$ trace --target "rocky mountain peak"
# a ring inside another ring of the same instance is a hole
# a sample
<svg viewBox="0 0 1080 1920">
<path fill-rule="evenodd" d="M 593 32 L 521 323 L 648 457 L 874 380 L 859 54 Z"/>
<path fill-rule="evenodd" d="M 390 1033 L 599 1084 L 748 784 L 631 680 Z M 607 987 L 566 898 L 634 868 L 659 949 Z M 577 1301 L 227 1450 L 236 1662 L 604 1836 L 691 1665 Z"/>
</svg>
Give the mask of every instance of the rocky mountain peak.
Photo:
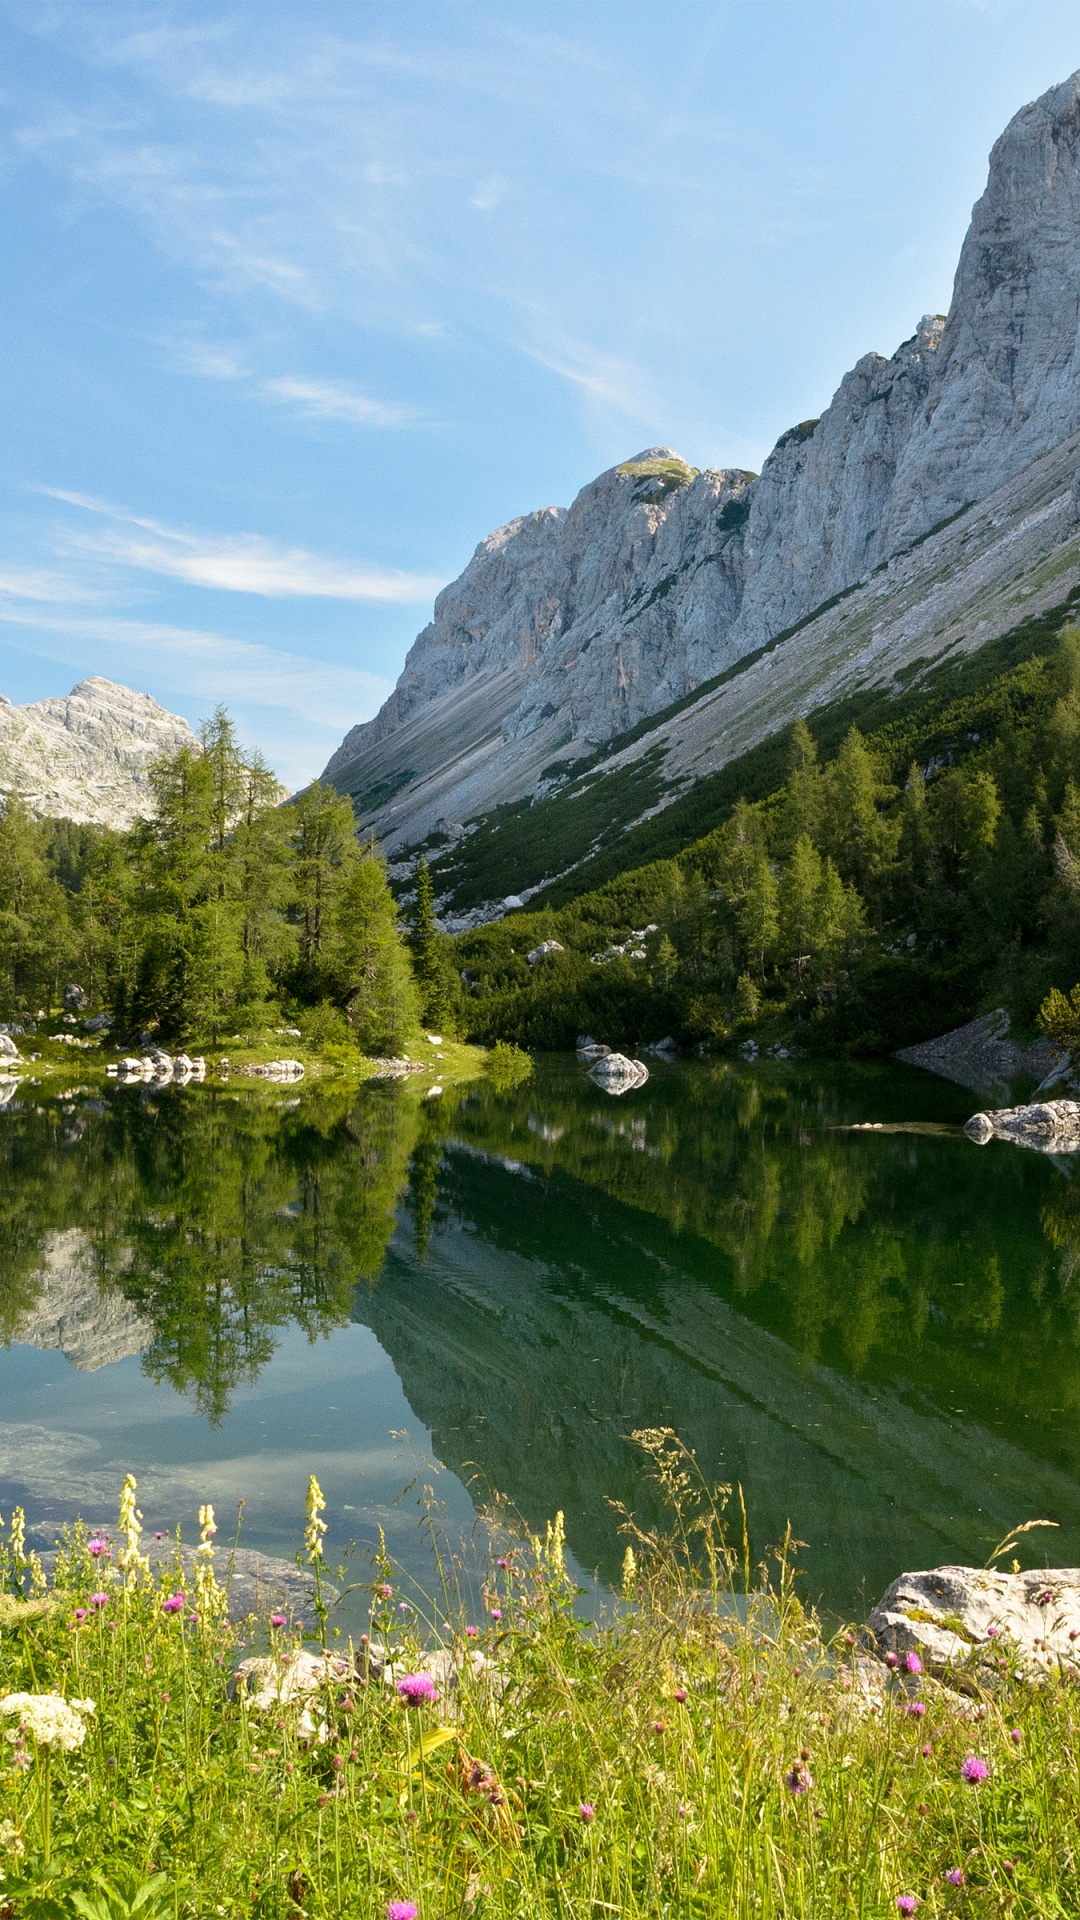
<svg viewBox="0 0 1080 1920">
<path fill-rule="evenodd" d="M 149 769 L 156 757 L 198 744 L 188 722 L 166 710 L 150 696 L 96 675 L 82 679 L 68 694 L 18 706 L 5 697 L 0 702 L 0 793 L 16 787 L 37 816 L 126 827 L 148 810 L 150 799 Z"/>
<path fill-rule="evenodd" d="M 1080 72 L 1016 114 L 992 150 L 988 181 L 962 248 L 949 315 L 927 314 L 891 358 L 870 352 L 844 377 L 825 412 L 783 433 L 758 477 L 735 469 L 697 471 L 668 446 L 651 446 L 585 485 L 570 507 L 524 516 L 482 542 L 461 577 L 438 596 L 433 620 L 415 642 L 396 690 L 373 723 L 353 729 L 326 770 L 391 847 L 423 838 L 440 817 L 460 821 L 548 785 L 548 767 L 625 732 L 800 626 L 1080 431 Z"/>
</svg>

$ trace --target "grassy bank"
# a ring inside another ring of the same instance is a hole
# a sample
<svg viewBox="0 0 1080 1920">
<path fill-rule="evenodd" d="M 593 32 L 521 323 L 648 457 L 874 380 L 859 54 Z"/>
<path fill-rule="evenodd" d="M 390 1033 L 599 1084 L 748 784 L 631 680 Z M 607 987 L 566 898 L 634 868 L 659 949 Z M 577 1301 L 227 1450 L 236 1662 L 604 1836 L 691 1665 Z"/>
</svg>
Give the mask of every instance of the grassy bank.
<svg viewBox="0 0 1080 1920">
<path fill-rule="evenodd" d="M 231 1915 L 411 1916 L 709 1916 L 1063 1915 L 1077 1912 L 1078 1697 L 1068 1672 L 1033 1687 L 1005 1675 L 993 1691 L 960 1696 L 921 1674 L 892 1680 L 876 1702 L 866 1698 L 850 1630 L 830 1635 L 798 1604 L 790 1553 L 754 1574 L 727 1545 L 721 1512 L 669 1435 L 642 1435 L 669 1501 L 671 1536 L 630 1537 L 622 1600 L 599 1625 L 577 1618 L 557 1521 L 541 1542 L 496 1515 L 472 1604 L 450 1560 L 434 1603 L 401 1588 L 389 1564 L 367 1569 L 372 1641 L 396 1647 L 391 1683 L 330 1633 L 330 1647 L 357 1665 L 310 1700 L 260 1709 L 230 1694 L 230 1671 L 257 1644 L 288 1660 L 302 1638 L 289 1619 L 229 1624 L 218 1582 L 227 1580 L 228 1549 L 213 1552 L 212 1516 L 203 1510 L 202 1572 L 155 1586 L 140 1564 L 131 1490 L 114 1560 L 80 1534 L 58 1563 L 53 1592 L 27 1567 L 17 1518 L 3 1573 L 12 1596 L 1 1607 L 0 1907 L 5 1920 Z M 461 1677 L 406 1686 L 435 1647 Z M 62 1713 L 6 1698 L 57 1693 L 72 1703 L 64 1751 Z M 313 1483 L 305 1550 L 317 1568 L 320 1518 Z"/>
</svg>

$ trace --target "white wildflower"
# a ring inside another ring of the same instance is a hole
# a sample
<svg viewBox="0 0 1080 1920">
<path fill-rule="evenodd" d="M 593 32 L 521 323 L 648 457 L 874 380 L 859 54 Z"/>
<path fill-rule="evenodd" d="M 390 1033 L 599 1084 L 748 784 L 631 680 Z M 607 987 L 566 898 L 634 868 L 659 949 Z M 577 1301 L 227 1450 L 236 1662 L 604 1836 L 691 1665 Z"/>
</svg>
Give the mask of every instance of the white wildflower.
<svg viewBox="0 0 1080 1920">
<path fill-rule="evenodd" d="M 0 1716 L 18 1715 L 19 1724 L 15 1732 L 8 1735 L 9 1740 L 15 1741 L 22 1730 L 28 1731 L 39 1747 L 72 1751 L 82 1746 L 86 1732 L 85 1718 L 95 1712 L 95 1703 L 88 1699 L 66 1699 L 58 1693 L 42 1694 L 13 1693 L 0 1697 Z"/>
<path fill-rule="evenodd" d="M 306 1514 L 307 1522 L 304 1535 L 306 1556 L 310 1565 L 323 1557 L 322 1539 L 327 1531 L 327 1524 L 319 1517 L 327 1505 L 316 1476 L 311 1474 L 309 1481 L 306 1503 Z"/>
<path fill-rule="evenodd" d="M 125 1536 L 126 1544 L 118 1556 L 118 1563 L 125 1573 L 125 1584 L 130 1588 L 137 1584 L 140 1572 L 149 1575 L 149 1559 L 140 1553 L 142 1513 L 136 1507 L 135 1499 L 137 1484 L 135 1477 L 129 1473 L 124 1480 L 119 1507 L 119 1529 Z"/>
</svg>

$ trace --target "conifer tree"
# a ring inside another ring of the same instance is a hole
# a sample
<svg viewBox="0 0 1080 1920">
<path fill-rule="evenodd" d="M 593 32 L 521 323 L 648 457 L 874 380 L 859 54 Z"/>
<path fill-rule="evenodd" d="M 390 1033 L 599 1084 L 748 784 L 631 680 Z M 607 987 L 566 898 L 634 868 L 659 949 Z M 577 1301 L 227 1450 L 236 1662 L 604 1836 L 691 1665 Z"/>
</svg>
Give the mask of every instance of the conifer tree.
<svg viewBox="0 0 1080 1920">
<path fill-rule="evenodd" d="M 449 1022 L 448 971 L 443 952 L 443 942 L 436 923 L 434 887 L 425 857 L 421 854 L 417 863 L 415 898 L 412 912 L 409 943 L 423 1022 L 442 1030 Z"/>
<path fill-rule="evenodd" d="M 0 989 L 8 1012 L 33 1012 L 32 1002 L 55 1000 L 69 953 L 70 933 L 65 892 L 49 871 L 44 855 L 42 830 L 15 789 L 7 794 L 0 817 Z"/>
<path fill-rule="evenodd" d="M 746 890 L 738 910 L 738 930 L 747 954 L 757 971 L 759 978 L 764 978 L 766 964 L 776 944 L 779 924 L 778 913 L 778 885 L 765 853 L 759 853 L 751 872 Z"/>
<path fill-rule="evenodd" d="M 307 991 L 317 993 L 325 982 L 327 954 L 338 899 L 360 858 L 352 803 L 327 784 L 315 780 L 293 803 L 290 838 L 295 910 L 299 935 L 301 984 Z"/>
<path fill-rule="evenodd" d="M 419 999 L 407 950 L 399 932 L 396 905 L 386 879 L 385 867 L 372 846 L 355 862 L 341 886 L 334 905 L 326 964 L 336 997 L 344 1008 L 361 1046 L 368 1054 L 383 1055 L 395 1053 L 419 1024 Z"/>
<path fill-rule="evenodd" d="M 818 761 L 817 747 L 804 720 L 800 717 L 795 723 L 792 734 L 788 778 L 783 796 L 782 809 L 785 844 L 790 848 L 802 834 L 814 844 L 818 844 L 824 825 L 826 797 L 825 783 Z"/>
</svg>

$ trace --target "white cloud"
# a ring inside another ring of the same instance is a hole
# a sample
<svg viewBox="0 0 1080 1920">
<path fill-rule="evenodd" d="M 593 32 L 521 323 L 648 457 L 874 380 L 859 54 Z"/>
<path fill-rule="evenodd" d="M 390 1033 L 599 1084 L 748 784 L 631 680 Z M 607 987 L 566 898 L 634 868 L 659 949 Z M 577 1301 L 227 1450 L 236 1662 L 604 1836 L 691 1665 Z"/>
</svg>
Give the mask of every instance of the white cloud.
<svg viewBox="0 0 1080 1920">
<path fill-rule="evenodd" d="M 281 400 L 295 402 L 305 414 L 313 418 L 336 419 L 367 427 L 396 428 L 414 425 L 419 417 L 415 410 L 395 403 L 388 403 L 372 399 L 346 383 L 329 380 L 315 380 L 290 376 L 265 380 L 261 390 Z"/>
<path fill-rule="evenodd" d="M 632 362 L 597 349 L 553 329 L 551 338 L 517 342 L 527 356 L 584 392 L 594 403 L 613 409 L 627 418 L 654 428 L 668 415 L 651 389 L 648 376 Z"/>
<path fill-rule="evenodd" d="M 336 561 L 300 548 L 284 548 L 259 535 L 218 536 L 195 533 L 130 513 L 88 496 L 59 489 L 42 488 L 48 496 L 115 523 L 119 530 L 90 533 L 69 532 L 65 537 L 68 549 L 205 587 L 272 598 L 288 597 L 323 598 L 408 604 L 430 600 L 443 583 L 439 578 Z"/>
</svg>

